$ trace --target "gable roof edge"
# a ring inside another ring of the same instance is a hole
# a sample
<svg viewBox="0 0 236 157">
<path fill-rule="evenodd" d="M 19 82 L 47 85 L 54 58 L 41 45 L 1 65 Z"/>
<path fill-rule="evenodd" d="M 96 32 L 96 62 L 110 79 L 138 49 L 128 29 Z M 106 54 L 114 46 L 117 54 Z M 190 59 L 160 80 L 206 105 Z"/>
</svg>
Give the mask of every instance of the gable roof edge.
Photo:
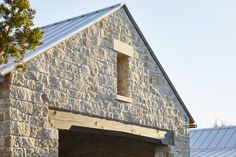
<svg viewBox="0 0 236 157">
<path fill-rule="evenodd" d="M 65 36 L 55 42 L 53 42 L 49 44 L 45 47 L 37 47 L 37 51 L 31 50 L 33 51 L 30 51 L 26 54 L 21 62 L 17 63 L 13 60 L 9 61 L 8 63 L 4 65 L 0 65 L 0 78 L 4 77 L 4 76 L 12 71 L 19 65 L 27 62 L 41 54 L 52 47 L 61 42 L 69 38 L 73 35 L 87 28 L 97 22 L 103 19 L 109 15 L 113 13 L 121 8 L 126 4 L 125 3 L 121 3 L 108 7 L 95 11 L 75 17 L 65 20 L 51 24 L 48 25 L 41 28 L 49 27 L 69 20 L 70 20 L 83 16 L 99 12 L 109 8 L 113 9 L 107 12 L 107 13 L 85 25 L 71 32 Z"/>
<path fill-rule="evenodd" d="M 188 116 L 190 120 L 190 123 L 194 124 L 195 122 L 192 116 L 188 110 L 186 106 L 181 98 L 178 93 L 168 76 L 164 69 L 157 58 L 154 52 L 148 43 L 146 39 L 142 33 L 140 29 L 132 16 L 128 9 L 126 5 L 123 6 L 124 9 L 131 21 L 138 33 L 144 42 L 144 43 L 147 47 L 151 55 L 160 69 L 165 78 L 170 86 L 172 90 L 176 96 L 182 106 L 184 110 Z"/>
<path fill-rule="evenodd" d="M 20 63 L 16 63 L 13 61 L 11 61 L 5 65 L 1 66 L 3 67 L 0 66 L 0 78 L 4 76 L 10 72 L 15 69 L 16 66 L 20 64 L 25 63 L 41 54 L 50 48 L 63 41 L 67 39 L 73 35 L 83 30 L 97 22 L 104 18 L 113 13 L 121 8 L 124 8 L 125 11 L 135 28 L 147 47 L 151 55 L 159 67 L 161 71 L 171 88 L 174 93 L 181 104 L 184 110 L 187 114 L 189 118 L 191 123 L 194 124 L 195 122 L 193 118 L 188 110 L 185 105 L 174 86 L 170 80 L 167 74 L 164 69 L 161 65 L 155 54 L 148 43 L 134 19 L 128 9 L 125 3 L 119 3 L 119 4 L 102 9 L 86 14 L 86 15 L 107 9 L 108 8 L 112 8 L 112 10 L 108 11 L 108 12 L 97 19 L 71 32 L 65 36 L 55 42 L 53 42 L 49 44 L 45 47 L 40 47 L 36 50 L 38 51 L 32 51 L 28 52 Z M 47 25 L 49 26 L 60 23 L 60 22 L 58 22 L 53 24 Z M 81 15 L 78 17 L 83 16 L 85 15 Z M 66 21 L 67 20 L 63 20 L 62 22 Z M 72 18 L 73 19 L 77 17 Z"/>
</svg>

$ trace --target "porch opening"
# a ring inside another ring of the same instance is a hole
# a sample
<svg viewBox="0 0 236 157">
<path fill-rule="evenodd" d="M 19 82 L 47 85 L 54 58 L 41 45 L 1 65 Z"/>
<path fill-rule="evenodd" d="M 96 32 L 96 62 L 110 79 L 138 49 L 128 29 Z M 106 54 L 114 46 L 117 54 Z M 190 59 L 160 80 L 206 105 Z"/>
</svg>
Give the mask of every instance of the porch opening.
<svg viewBox="0 0 236 157">
<path fill-rule="evenodd" d="M 114 132 L 101 131 L 97 129 L 90 129 L 78 127 L 73 127 L 69 130 L 59 130 L 59 157 L 154 157 L 155 152 L 155 148 L 157 148 L 157 145 L 161 145 L 156 141 L 150 141 L 147 139 L 142 140 L 135 136 L 130 136 L 126 134 L 122 134 Z"/>
</svg>

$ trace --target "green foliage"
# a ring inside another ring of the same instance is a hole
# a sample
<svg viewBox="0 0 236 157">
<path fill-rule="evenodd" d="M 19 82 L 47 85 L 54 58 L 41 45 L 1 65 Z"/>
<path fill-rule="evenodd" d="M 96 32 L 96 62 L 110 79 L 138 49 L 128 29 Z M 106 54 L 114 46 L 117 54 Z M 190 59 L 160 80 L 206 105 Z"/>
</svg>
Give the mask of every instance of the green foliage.
<svg viewBox="0 0 236 157">
<path fill-rule="evenodd" d="M 33 23 L 34 16 L 36 12 L 32 9 L 30 7 L 29 0 L 5 0 L 3 1 L 5 2 L 0 4 L 0 65 L 2 64 L 6 64 L 8 60 L 8 57 L 14 57 L 16 61 L 16 62 L 20 62 L 24 56 L 26 52 L 26 51 L 30 50 L 35 49 L 35 47 L 43 43 L 40 42 L 40 41 L 42 37 L 43 33 L 39 27 L 33 28 L 34 24 Z"/>
</svg>

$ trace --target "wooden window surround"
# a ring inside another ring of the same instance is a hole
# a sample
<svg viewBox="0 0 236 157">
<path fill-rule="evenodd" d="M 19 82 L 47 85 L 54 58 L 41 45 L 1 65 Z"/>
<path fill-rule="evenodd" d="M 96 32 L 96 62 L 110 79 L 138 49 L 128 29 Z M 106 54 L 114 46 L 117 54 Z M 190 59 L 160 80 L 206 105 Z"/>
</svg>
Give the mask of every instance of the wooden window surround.
<svg viewBox="0 0 236 157">
<path fill-rule="evenodd" d="M 115 39 L 113 41 L 113 48 L 116 52 L 117 50 L 117 94 L 116 99 L 124 102 L 131 103 L 132 103 L 132 99 L 130 98 L 129 97 L 129 91 L 128 93 L 129 87 L 129 58 L 132 57 L 133 57 L 133 47 L 130 46 L 125 43 L 122 42 Z"/>
</svg>

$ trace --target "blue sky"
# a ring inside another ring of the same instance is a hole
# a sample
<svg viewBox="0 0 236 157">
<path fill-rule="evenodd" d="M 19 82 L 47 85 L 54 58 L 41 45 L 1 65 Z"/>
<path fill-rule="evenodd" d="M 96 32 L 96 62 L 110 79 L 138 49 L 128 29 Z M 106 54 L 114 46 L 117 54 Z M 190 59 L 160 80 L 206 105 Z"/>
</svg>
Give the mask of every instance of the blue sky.
<svg viewBox="0 0 236 157">
<path fill-rule="evenodd" d="M 125 2 L 134 18 L 159 59 L 170 78 L 195 120 L 199 127 L 212 127 L 215 119 L 236 125 L 236 69 L 236 12 L 236 0 L 145 0 L 127 0 Z M 30 0 L 32 7 L 37 10 L 37 14 L 35 20 L 36 25 L 42 26 L 65 19 L 72 17 L 121 2 L 117 0 L 105 0 L 101 1 L 89 0 Z"/>
</svg>

